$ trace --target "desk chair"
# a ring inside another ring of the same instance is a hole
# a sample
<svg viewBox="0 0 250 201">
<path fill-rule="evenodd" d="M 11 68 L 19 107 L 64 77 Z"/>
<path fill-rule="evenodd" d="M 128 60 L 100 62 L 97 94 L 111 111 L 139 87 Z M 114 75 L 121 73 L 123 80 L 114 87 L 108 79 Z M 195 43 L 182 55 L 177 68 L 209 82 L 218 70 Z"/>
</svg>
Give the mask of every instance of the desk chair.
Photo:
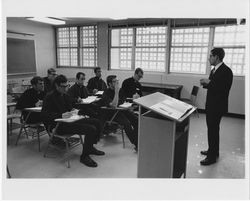
<svg viewBox="0 0 250 201">
<path fill-rule="evenodd" d="M 52 131 L 51 126 L 51 125 L 48 126 L 47 131 L 49 135 L 49 138 L 48 145 L 45 151 L 44 156 L 45 157 L 47 157 L 47 154 L 50 147 L 52 146 L 56 149 L 60 151 L 66 151 L 66 152 L 68 155 L 69 156 L 72 149 L 76 147 L 81 144 L 83 145 L 83 140 L 81 135 L 79 135 L 79 138 L 72 137 L 77 134 L 72 133 L 74 134 L 59 135 L 57 132 L 57 129 L 60 124 L 58 121 L 56 126 Z M 66 147 L 63 147 L 54 143 L 53 144 L 53 139 L 54 139 L 57 138 L 61 139 L 65 143 Z M 70 161 L 69 157 L 65 157 L 67 158 L 67 167 L 70 168 Z M 77 139 L 81 138 L 80 139 L 80 140 Z"/>
<path fill-rule="evenodd" d="M 185 102 L 194 106 L 196 106 L 196 101 L 199 89 L 199 87 L 197 86 L 193 86 L 190 96 L 189 100 L 188 98 L 182 98 L 181 101 Z M 199 116 L 198 109 L 194 110 L 196 111 L 198 118 Z"/>
<path fill-rule="evenodd" d="M 30 111 L 26 118 L 25 120 L 22 114 L 20 119 L 21 121 L 21 127 L 18 135 L 16 141 L 15 145 L 17 145 L 21 135 L 23 134 L 23 130 L 26 135 L 27 139 L 30 134 L 32 136 L 32 140 L 36 135 L 38 142 L 38 149 L 40 153 L 40 136 L 47 134 L 46 129 L 43 123 L 42 122 L 32 123 L 27 123 L 27 119 L 28 119 L 31 112 Z M 30 132 L 27 131 L 28 128 Z"/>
<path fill-rule="evenodd" d="M 123 144 L 123 148 L 125 148 L 124 132 L 124 127 L 117 122 L 113 120 L 115 119 L 115 118 L 122 109 L 119 109 L 111 108 L 103 106 L 103 107 L 100 108 L 104 111 L 106 110 L 109 111 L 115 111 L 114 115 L 112 116 L 110 120 L 106 120 L 103 127 L 104 130 L 105 126 L 109 126 L 113 125 L 117 127 L 121 132 L 122 140 Z"/>
</svg>

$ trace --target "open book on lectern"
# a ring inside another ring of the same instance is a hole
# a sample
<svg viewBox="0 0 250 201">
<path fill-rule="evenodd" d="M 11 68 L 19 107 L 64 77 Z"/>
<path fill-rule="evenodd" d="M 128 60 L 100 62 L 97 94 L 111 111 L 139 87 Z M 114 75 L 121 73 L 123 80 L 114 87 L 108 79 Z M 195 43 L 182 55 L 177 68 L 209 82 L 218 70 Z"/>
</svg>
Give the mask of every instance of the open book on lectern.
<svg viewBox="0 0 250 201">
<path fill-rule="evenodd" d="M 153 110 L 158 112 L 162 114 L 170 117 L 176 120 L 180 119 L 182 117 L 195 107 L 193 107 L 193 106 L 184 102 L 178 100 L 169 96 L 166 96 L 164 100 L 158 103 L 151 106 L 150 108 Z"/>
</svg>

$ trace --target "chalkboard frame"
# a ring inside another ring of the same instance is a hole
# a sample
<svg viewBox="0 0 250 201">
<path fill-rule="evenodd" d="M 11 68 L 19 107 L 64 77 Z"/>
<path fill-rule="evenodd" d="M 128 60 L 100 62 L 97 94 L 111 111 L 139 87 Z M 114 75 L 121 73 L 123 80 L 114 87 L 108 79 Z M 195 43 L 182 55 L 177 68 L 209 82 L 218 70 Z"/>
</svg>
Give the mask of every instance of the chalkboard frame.
<svg viewBox="0 0 250 201">
<path fill-rule="evenodd" d="M 11 76 L 12 75 L 36 74 L 36 57 L 35 44 L 35 40 L 31 39 L 23 39 L 8 37 L 7 40 L 7 75 Z"/>
</svg>

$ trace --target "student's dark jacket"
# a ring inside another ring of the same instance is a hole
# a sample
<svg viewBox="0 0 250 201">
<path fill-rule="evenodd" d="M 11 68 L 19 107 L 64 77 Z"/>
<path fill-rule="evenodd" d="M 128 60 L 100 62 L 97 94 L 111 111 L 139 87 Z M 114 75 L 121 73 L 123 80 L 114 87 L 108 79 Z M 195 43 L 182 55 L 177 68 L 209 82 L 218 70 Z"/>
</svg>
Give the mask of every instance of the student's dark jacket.
<svg viewBox="0 0 250 201">
<path fill-rule="evenodd" d="M 128 98 L 132 98 L 134 94 L 138 93 L 141 97 L 142 95 L 142 88 L 141 84 L 132 77 L 125 79 L 122 84 L 122 88 L 124 93 L 127 99 Z"/>
<path fill-rule="evenodd" d="M 45 93 L 43 91 L 39 92 L 34 89 L 35 88 L 30 88 L 25 91 L 18 100 L 17 102 L 16 109 L 23 110 L 25 108 L 35 107 L 35 105 L 39 100 L 43 100 L 45 96 Z M 22 111 L 22 113 L 24 117 L 24 119 L 26 119 L 27 113 L 29 112 Z"/>
<path fill-rule="evenodd" d="M 61 95 L 57 90 L 53 90 L 52 92 L 48 93 L 44 99 L 43 104 L 41 115 L 43 121 L 46 127 L 49 125 L 51 125 L 53 129 L 56 125 L 56 123 L 54 120 L 58 118 L 62 118 L 62 114 L 73 109 L 71 102 L 70 97 L 66 94 Z"/>
<path fill-rule="evenodd" d="M 52 91 L 53 89 L 53 82 L 52 82 L 47 78 L 49 77 L 45 77 L 43 78 L 44 82 L 44 90 L 45 94 L 46 94 Z"/>
<path fill-rule="evenodd" d="M 233 74 L 231 69 L 223 63 L 219 67 L 215 72 L 213 75 L 211 72 L 209 77 L 210 81 L 209 84 L 205 87 L 203 88 L 207 88 L 206 108 L 206 112 L 207 111 L 213 112 L 212 111 L 218 112 L 219 111 L 223 113 L 221 114 L 224 114 L 228 112 L 228 102 L 229 92 L 232 84 L 233 78 Z"/>
<path fill-rule="evenodd" d="M 107 88 L 107 86 L 105 82 L 101 79 L 98 78 L 100 77 L 93 77 L 89 79 L 87 87 L 88 91 L 92 94 L 93 93 L 93 89 L 98 89 L 98 91 L 105 91 Z"/>
<path fill-rule="evenodd" d="M 87 98 L 89 94 L 87 88 L 85 86 L 81 86 L 76 83 L 74 85 L 69 88 L 67 93 L 70 97 L 73 104 L 74 106 L 75 102 L 76 104 L 79 97 L 82 98 Z"/>
</svg>

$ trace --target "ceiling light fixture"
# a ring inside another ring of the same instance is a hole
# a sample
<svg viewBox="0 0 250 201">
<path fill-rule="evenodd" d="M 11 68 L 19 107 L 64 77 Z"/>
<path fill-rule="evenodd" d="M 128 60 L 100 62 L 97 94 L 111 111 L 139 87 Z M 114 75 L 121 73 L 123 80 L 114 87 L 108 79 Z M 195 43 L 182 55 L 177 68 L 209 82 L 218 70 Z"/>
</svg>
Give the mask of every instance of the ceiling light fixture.
<svg viewBox="0 0 250 201">
<path fill-rule="evenodd" d="M 31 17 L 26 19 L 39 22 L 50 24 L 57 25 L 61 25 L 65 24 L 65 21 L 59 19 L 48 17 Z"/>
</svg>

